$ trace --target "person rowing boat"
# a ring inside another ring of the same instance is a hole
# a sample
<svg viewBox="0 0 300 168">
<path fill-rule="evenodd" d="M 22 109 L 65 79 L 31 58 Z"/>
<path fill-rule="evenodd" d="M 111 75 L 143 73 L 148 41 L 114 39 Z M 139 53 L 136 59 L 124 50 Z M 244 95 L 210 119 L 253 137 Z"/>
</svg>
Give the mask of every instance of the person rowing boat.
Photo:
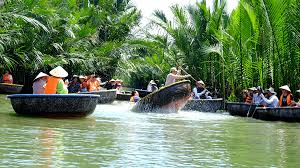
<svg viewBox="0 0 300 168">
<path fill-rule="evenodd" d="M 191 77 L 191 75 L 179 75 L 178 71 L 179 72 L 175 67 L 174 67 L 170 69 L 170 73 L 168 74 L 166 79 L 165 86 L 171 85 L 172 84 L 176 82 L 176 80 L 183 79 L 185 79 Z"/>
</svg>

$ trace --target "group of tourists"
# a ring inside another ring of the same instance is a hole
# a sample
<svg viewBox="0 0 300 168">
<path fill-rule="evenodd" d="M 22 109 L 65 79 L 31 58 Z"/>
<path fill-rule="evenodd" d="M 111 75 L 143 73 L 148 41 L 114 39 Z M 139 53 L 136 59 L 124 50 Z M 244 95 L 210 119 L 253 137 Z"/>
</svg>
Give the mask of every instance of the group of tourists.
<svg viewBox="0 0 300 168">
<path fill-rule="evenodd" d="M 298 102 L 294 101 L 294 99 L 291 91 L 288 85 L 284 85 L 279 88 L 282 92 L 279 98 L 278 99 L 277 94 L 272 87 L 268 89 L 265 91 L 260 87 L 255 87 L 247 88 L 249 89 L 243 91 L 243 96 L 244 102 L 250 104 L 254 104 L 258 106 L 269 107 L 286 107 L 291 106 L 300 107 L 300 98 Z M 295 91 L 298 93 L 298 97 L 300 97 L 300 90 Z"/>
<path fill-rule="evenodd" d="M 120 93 L 122 89 L 122 87 L 123 81 L 119 79 L 112 79 L 110 80 L 106 82 L 105 82 L 103 87 L 107 89 L 107 90 L 116 89 L 118 94 L 119 93 Z"/>
<path fill-rule="evenodd" d="M 62 67 L 58 66 L 49 72 L 51 76 L 47 75 L 46 73 L 40 72 L 36 77 L 33 82 L 33 94 L 64 94 L 73 93 L 92 92 L 99 91 L 103 88 L 100 86 L 102 86 L 107 89 L 115 89 L 120 90 L 122 86 L 122 81 L 120 80 L 115 80 L 113 79 L 107 82 L 101 83 L 101 78 L 96 75 L 83 76 L 83 75 L 77 76 L 79 75 L 73 75 L 73 76 L 70 83 L 67 79 L 63 80 L 68 76 L 68 74 Z"/>
</svg>

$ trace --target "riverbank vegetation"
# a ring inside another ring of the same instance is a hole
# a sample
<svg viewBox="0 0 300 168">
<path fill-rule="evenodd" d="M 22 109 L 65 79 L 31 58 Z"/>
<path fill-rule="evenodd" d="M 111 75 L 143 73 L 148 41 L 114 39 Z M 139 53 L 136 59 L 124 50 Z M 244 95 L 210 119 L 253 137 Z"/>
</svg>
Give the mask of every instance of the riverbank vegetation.
<svg viewBox="0 0 300 168">
<path fill-rule="evenodd" d="M 138 23 L 141 17 L 140 12 L 137 8 L 127 1 L 101 0 L 97 1 L 51 0 L 43 1 L 45 0 L 15 0 L 13 1 L 6 1 L 0 8 L 0 68 L 2 72 L 6 69 L 11 69 L 18 80 L 19 83 L 31 83 L 35 75 L 40 71 L 49 72 L 49 69 L 58 65 L 62 65 L 71 74 L 90 74 L 95 73 L 100 75 L 105 78 L 110 78 L 114 74 L 123 50 L 127 49 L 127 41 L 130 41 L 131 35 L 131 31 Z"/>
<path fill-rule="evenodd" d="M 5 1 L 4 5 L 0 7 L 0 66 L 1 72 L 8 68 L 13 69 L 15 73 L 23 74 L 28 83 L 36 73 L 41 70 L 47 72 L 52 66 L 63 65 L 71 74 L 78 73 L 96 73 L 105 78 L 120 77 L 133 87 L 143 87 L 153 78 L 163 81 L 171 66 L 181 67 L 197 79 L 202 79 L 209 87 L 218 89 L 224 96 L 234 100 L 242 89 L 259 85 L 265 88 L 272 86 L 277 89 L 280 85 L 288 84 L 293 90 L 299 89 L 300 77 L 300 22 L 298 18 L 300 14 L 300 0 L 241 0 L 235 10 L 228 14 L 225 9 L 226 1 L 216 0 L 212 9 L 208 8 L 205 1 L 187 6 L 181 6 L 175 5 L 171 7 L 173 18 L 169 18 L 161 11 L 154 11 L 154 18 L 148 26 L 140 31 L 137 27 L 141 18 L 140 11 L 129 1 L 123 0 L 73 1 L 49 0 L 51 1 L 17 0 L 15 1 Z M 160 30 L 160 34 L 154 34 L 153 29 Z"/>
</svg>

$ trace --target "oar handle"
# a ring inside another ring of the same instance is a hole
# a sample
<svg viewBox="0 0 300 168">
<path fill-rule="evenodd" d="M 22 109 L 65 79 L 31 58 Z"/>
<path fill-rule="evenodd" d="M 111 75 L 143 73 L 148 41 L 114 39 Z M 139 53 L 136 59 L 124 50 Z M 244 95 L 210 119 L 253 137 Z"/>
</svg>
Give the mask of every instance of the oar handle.
<svg viewBox="0 0 300 168">
<path fill-rule="evenodd" d="M 190 75 L 191 79 L 193 79 L 194 81 L 198 81 L 197 80 L 183 69 L 180 67 L 179 67 L 185 74 Z"/>
</svg>

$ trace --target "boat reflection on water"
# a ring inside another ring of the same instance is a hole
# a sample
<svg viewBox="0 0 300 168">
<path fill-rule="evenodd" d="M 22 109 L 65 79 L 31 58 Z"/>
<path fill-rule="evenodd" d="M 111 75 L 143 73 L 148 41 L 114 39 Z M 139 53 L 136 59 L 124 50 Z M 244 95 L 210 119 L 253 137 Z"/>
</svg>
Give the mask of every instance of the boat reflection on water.
<svg viewBox="0 0 300 168">
<path fill-rule="evenodd" d="M 41 158 L 39 160 L 43 161 L 42 162 L 43 167 L 47 168 L 53 166 L 51 165 L 55 165 L 55 162 L 61 158 L 53 157 L 57 150 L 60 148 L 59 143 L 57 143 L 59 140 L 59 136 L 62 136 L 62 133 L 58 131 L 54 131 L 53 129 L 49 128 L 43 128 L 45 129 L 41 130 L 41 134 L 39 138 L 39 141 L 42 151 L 40 155 Z M 56 159 L 53 159 L 54 158 Z"/>
</svg>

